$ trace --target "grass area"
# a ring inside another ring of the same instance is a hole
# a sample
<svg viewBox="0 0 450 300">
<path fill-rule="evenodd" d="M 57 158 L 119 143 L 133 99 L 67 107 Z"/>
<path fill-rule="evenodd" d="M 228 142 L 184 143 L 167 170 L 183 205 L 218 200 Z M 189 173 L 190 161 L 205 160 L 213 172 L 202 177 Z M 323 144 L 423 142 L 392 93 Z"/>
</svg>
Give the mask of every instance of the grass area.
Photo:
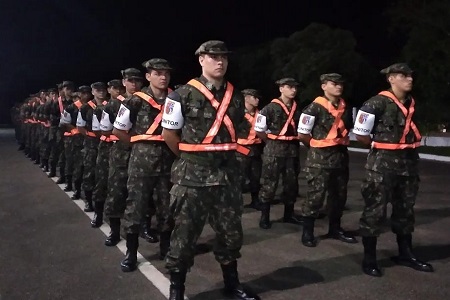
<svg viewBox="0 0 450 300">
<path fill-rule="evenodd" d="M 450 156 L 450 147 L 437 147 L 423 146 L 419 148 L 419 152 L 425 154 L 429 154 L 445 156 Z M 350 147 L 360 148 L 364 148 L 361 144 L 355 141 L 350 141 Z"/>
</svg>

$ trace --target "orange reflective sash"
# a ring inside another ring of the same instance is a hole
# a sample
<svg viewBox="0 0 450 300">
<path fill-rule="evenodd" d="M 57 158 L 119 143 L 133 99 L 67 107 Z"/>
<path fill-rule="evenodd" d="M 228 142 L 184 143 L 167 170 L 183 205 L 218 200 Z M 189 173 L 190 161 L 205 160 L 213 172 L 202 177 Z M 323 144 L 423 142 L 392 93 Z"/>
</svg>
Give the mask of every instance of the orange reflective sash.
<svg viewBox="0 0 450 300">
<path fill-rule="evenodd" d="M 299 136 L 285 136 L 289 126 L 292 126 L 295 132 L 295 123 L 293 119 L 297 106 L 296 102 L 293 102 L 293 104 L 290 111 L 284 103 L 278 99 L 273 99 L 271 102 L 279 104 L 288 117 L 286 121 L 286 122 L 278 135 L 272 134 L 271 133 L 267 134 L 267 138 L 274 140 L 297 140 Z"/>
<path fill-rule="evenodd" d="M 69 132 L 64 132 L 64 136 L 68 137 L 69 136 L 73 136 L 79 134 L 80 134 L 79 130 L 75 128 L 73 129 Z M 79 100 L 77 100 L 77 101 L 73 103 L 78 109 L 80 109 L 82 105 L 82 102 Z"/>
<path fill-rule="evenodd" d="M 58 97 L 58 101 L 59 109 L 61 114 L 63 113 L 64 109 L 62 102 L 62 97 L 60 96 Z"/>
<path fill-rule="evenodd" d="M 372 147 L 376 149 L 391 150 L 397 150 L 402 149 L 415 148 L 420 147 L 420 142 L 422 137 L 416 125 L 412 120 L 413 115 L 415 110 L 415 101 L 412 97 L 411 102 L 409 109 L 406 108 L 397 98 L 394 94 L 388 91 L 383 91 L 378 94 L 389 98 L 399 107 L 406 119 L 405 121 L 405 125 L 402 136 L 399 143 L 372 142 Z M 416 142 L 410 143 L 406 143 L 406 137 L 411 130 L 413 131 L 415 136 Z"/>
<path fill-rule="evenodd" d="M 344 114 L 346 106 L 345 101 L 342 99 L 339 100 L 338 108 L 336 108 L 332 105 L 330 101 L 323 97 L 317 97 L 313 102 L 320 105 L 328 111 L 335 119 L 325 139 L 317 140 L 312 138 L 310 142 L 311 147 L 319 148 L 340 145 L 349 145 L 349 139 L 348 132 L 342 119 L 342 115 Z M 337 137 L 339 132 L 343 137 Z"/>
<path fill-rule="evenodd" d="M 101 141 L 110 142 L 116 141 L 120 140 L 114 135 L 111 135 L 108 137 L 104 135 L 103 134 L 100 138 Z"/>
<path fill-rule="evenodd" d="M 95 109 L 97 107 L 96 103 L 92 102 L 94 101 L 89 101 L 87 104 L 93 109 Z"/>
<path fill-rule="evenodd" d="M 142 92 L 137 92 L 133 94 L 139 97 L 144 100 L 148 103 L 154 108 L 159 111 L 158 115 L 155 118 L 153 122 L 146 132 L 145 134 L 137 135 L 131 137 L 130 142 L 145 141 L 164 141 L 162 135 L 155 135 L 154 133 L 156 130 L 160 125 L 162 119 L 163 111 L 163 105 L 158 104 L 151 96 Z"/>
<path fill-rule="evenodd" d="M 249 113 L 245 113 L 245 117 L 250 124 L 250 129 L 247 138 L 237 139 L 237 143 L 241 145 L 246 145 L 259 144 L 262 142 L 261 139 L 256 137 L 256 131 L 254 130 L 254 126 L 256 122 L 256 117 L 255 117 L 259 112 L 260 111 L 256 110 L 254 115 L 253 116 Z"/>
<path fill-rule="evenodd" d="M 219 102 L 209 90 L 200 81 L 193 79 L 187 83 L 198 90 L 209 100 L 211 104 L 216 110 L 216 118 L 201 144 L 197 144 L 179 143 L 179 150 L 190 152 L 213 151 L 237 151 L 243 154 L 248 155 L 250 151 L 249 149 L 237 144 L 235 130 L 232 122 L 226 112 L 231 100 L 234 88 L 231 83 L 227 82 L 227 87 L 222 102 Z M 231 141 L 230 143 L 212 143 L 218 132 L 222 123 L 225 125 L 230 135 Z"/>
</svg>

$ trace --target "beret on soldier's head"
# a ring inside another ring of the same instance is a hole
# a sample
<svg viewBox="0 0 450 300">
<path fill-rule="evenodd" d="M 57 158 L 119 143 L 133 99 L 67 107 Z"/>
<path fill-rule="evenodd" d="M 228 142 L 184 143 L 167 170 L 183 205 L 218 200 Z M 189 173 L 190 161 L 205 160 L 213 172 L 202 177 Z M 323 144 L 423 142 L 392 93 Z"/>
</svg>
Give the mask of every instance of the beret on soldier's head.
<svg viewBox="0 0 450 300">
<path fill-rule="evenodd" d="M 113 87 L 118 88 L 123 87 L 122 80 L 118 79 L 114 79 L 112 80 L 107 83 L 108 87 Z"/>
<path fill-rule="evenodd" d="M 215 40 L 212 40 L 205 42 L 199 46 L 199 48 L 195 51 L 195 55 L 208 54 L 215 54 L 219 55 L 222 54 L 226 54 L 226 55 L 231 53 L 233 52 L 229 51 L 226 45 L 223 41 Z"/>
<path fill-rule="evenodd" d="M 58 90 L 62 90 L 63 88 L 63 83 L 60 83 L 56 84 Z"/>
<path fill-rule="evenodd" d="M 297 86 L 300 84 L 293 78 L 284 78 L 277 80 L 275 83 L 279 86 L 287 85 L 292 86 Z"/>
<path fill-rule="evenodd" d="M 48 91 L 45 89 L 41 89 L 40 91 L 39 89 L 39 94 L 41 93 L 45 93 Z"/>
<path fill-rule="evenodd" d="M 259 91 L 255 89 L 245 89 L 240 92 L 245 96 L 248 95 L 253 96 L 257 98 L 261 98 L 261 95 Z"/>
<path fill-rule="evenodd" d="M 58 91 L 58 89 L 56 88 L 50 88 L 46 91 L 49 93 L 57 93 Z"/>
<path fill-rule="evenodd" d="M 84 85 L 80 86 L 78 89 L 78 93 L 91 93 L 92 90 L 90 86 Z"/>
<path fill-rule="evenodd" d="M 132 79 L 143 80 L 142 72 L 139 70 L 135 68 L 129 68 L 122 70 L 121 73 L 123 77 L 123 79 Z"/>
<path fill-rule="evenodd" d="M 107 85 L 103 82 L 94 82 L 96 83 L 92 83 L 90 87 L 93 89 L 98 89 L 96 90 L 103 89 L 107 89 Z"/>
<path fill-rule="evenodd" d="M 153 58 L 151 59 L 146 61 L 142 63 L 142 66 L 146 68 L 148 70 L 172 70 L 172 68 L 169 63 L 166 59 L 158 58 Z"/>
<path fill-rule="evenodd" d="M 395 73 L 399 73 L 407 75 L 409 75 L 413 73 L 413 70 L 405 63 L 395 63 L 386 68 L 383 69 L 379 72 L 382 74 L 386 74 L 386 75 Z"/>
<path fill-rule="evenodd" d="M 327 81 L 331 81 L 337 83 L 342 83 L 345 81 L 341 74 L 335 73 L 326 73 L 328 74 L 323 74 L 320 76 L 320 80 L 322 83 L 326 83 Z"/>
</svg>

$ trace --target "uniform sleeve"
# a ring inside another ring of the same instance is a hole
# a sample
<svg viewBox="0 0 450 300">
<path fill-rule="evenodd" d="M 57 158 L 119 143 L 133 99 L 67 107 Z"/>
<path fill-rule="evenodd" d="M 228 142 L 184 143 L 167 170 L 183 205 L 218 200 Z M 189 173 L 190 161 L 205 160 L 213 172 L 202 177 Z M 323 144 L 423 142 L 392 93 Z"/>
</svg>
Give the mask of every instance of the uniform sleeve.
<svg viewBox="0 0 450 300">
<path fill-rule="evenodd" d="M 122 103 L 117 114 L 117 116 L 114 122 L 114 128 L 121 130 L 130 130 L 132 126 L 132 124 L 130 120 L 130 110 L 123 104 Z"/>
<path fill-rule="evenodd" d="M 82 113 L 83 112 L 79 111 L 77 116 L 76 125 L 76 126 L 81 127 L 85 127 L 86 125 L 86 120 L 83 118 Z"/>
<path fill-rule="evenodd" d="M 300 117 L 297 128 L 297 132 L 301 134 L 306 134 L 306 135 L 310 134 L 314 126 L 316 117 L 319 115 L 319 109 L 313 102 L 306 107 L 305 108 L 300 116 Z"/>
<path fill-rule="evenodd" d="M 181 100 L 181 96 L 175 91 L 167 96 L 164 106 L 161 127 L 168 129 L 174 129 L 174 130 L 183 128 L 184 123 L 184 117 L 182 109 Z"/>
<path fill-rule="evenodd" d="M 104 109 L 106 110 L 103 110 L 100 122 L 100 129 L 103 131 L 111 131 L 113 128 L 113 123 L 111 122 L 110 115 L 108 112 L 108 110 Z"/>
<path fill-rule="evenodd" d="M 61 115 L 60 122 L 62 124 L 71 124 L 72 121 L 71 114 L 65 109 Z"/>
<path fill-rule="evenodd" d="M 358 112 L 354 122 L 353 132 L 356 134 L 366 136 L 370 135 L 375 123 L 375 119 L 383 113 L 384 109 L 384 104 L 382 100 L 377 97 L 373 97 L 364 103 Z"/>
<path fill-rule="evenodd" d="M 93 114 L 92 125 L 92 131 L 99 131 L 101 130 L 100 125 L 99 119 L 98 118 L 96 114 Z"/>
</svg>

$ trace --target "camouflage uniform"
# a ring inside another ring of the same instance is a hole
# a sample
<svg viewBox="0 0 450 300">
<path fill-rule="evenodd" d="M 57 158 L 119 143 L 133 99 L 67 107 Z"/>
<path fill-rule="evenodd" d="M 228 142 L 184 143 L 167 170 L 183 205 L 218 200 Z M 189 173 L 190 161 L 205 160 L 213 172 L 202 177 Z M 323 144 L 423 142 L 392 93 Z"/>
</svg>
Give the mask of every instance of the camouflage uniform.
<svg viewBox="0 0 450 300">
<path fill-rule="evenodd" d="M 243 237 L 241 221 L 243 206 L 239 178 L 239 165 L 233 150 L 222 152 L 182 152 L 180 158 L 174 162 L 172 170 L 172 181 L 174 185 L 171 190 L 171 204 L 175 220 L 175 227 L 172 234 L 170 250 L 166 259 L 166 267 L 171 271 L 177 271 L 189 269 L 194 263 L 195 246 L 207 219 L 216 233 L 217 242 L 214 250 L 215 258 L 219 263 L 224 264 L 234 261 L 240 257 L 240 251 Z M 180 104 L 185 123 L 182 129 L 181 138 L 182 143 L 197 144 L 201 143 L 207 131 L 212 125 L 216 118 L 216 111 L 202 93 L 188 84 L 168 95 L 168 98 Z M 240 124 L 244 122 L 244 102 L 241 92 L 234 91 L 232 99 L 227 110 L 228 115 L 234 124 Z M 214 95 L 216 99 L 223 99 L 226 86 L 216 90 L 203 76 L 197 79 L 205 85 Z M 223 123 L 213 143 L 230 143 L 230 135 Z"/>
<path fill-rule="evenodd" d="M 329 213 L 329 236 L 345 242 L 353 243 L 357 241 L 352 237 L 347 235 L 341 228 L 341 219 L 347 198 L 347 186 L 349 178 L 349 159 L 347 147 L 349 140 L 348 134 L 353 125 L 351 111 L 346 105 L 344 100 L 339 98 L 335 105 L 324 96 L 317 98 L 304 109 L 298 127 L 298 133 L 311 136 L 310 146 L 307 154 L 305 168 L 307 183 L 307 198 L 302 202 L 301 210 L 304 221 L 302 241 L 306 246 L 315 246 L 315 241 L 313 233 L 315 218 L 319 216 L 319 211 L 323 206 L 327 194 Z M 342 75 L 335 73 L 321 75 L 321 84 L 338 85 L 343 85 Z M 343 122 L 336 123 L 337 119 Z"/>
<path fill-rule="evenodd" d="M 259 195 L 261 175 L 262 165 L 262 159 L 261 157 L 264 145 L 261 140 L 257 137 L 253 128 L 258 112 L 257 108 L 252 114 L 245 109 L 245 115 L 246 121 L 240 126 L 237 133 L 238 143 L 248 148 L 250 151 L 248 155 L 244 155 L 240 153 L 236 152 L 236 154 L 241 170 L 241 188 L 243 192 L 249 191 L 251 194 L 252 202 L 248 207 L 258 208 L 259 202 Z M 251 89 L 242 90 L 244 96 L 249 95 L 257 98 L 261 98 L 258 91 Z"/>
<path fill-rule="evenodd" d="M 71 138 L 70 136 L 66 138 L 65 133 L 61 125 L 60 121 L 58 121 L 59 125 L 58 124 L 59 130 L 56 135 L 56 142 L 58 151 L 52 152 L 50 160 L 52 161 L 51 165 L 57 164 L 59 168 L 59 174 L 60 176 L 57 183 L 66 183 L 66 176 L 65 172 L 67 164 L 66 161 L 66 143 L 71 142 Z M 57 113 L 60 117 L 66 108 L 74 102 L 71 98 L 65 98 L 61 99 L 62 111 L 58 102 L 58 107 L 53 107 L 53 114 L 55 118 Z M 71 167 L 73 170 L 73 163 Z"/>
<path fill-rule="evenodd" d="M 48 114 L 50 122 L 49 137 L 49 153 L 48 151 L 50 172 L 49 177 L 53 177 L 56 176 L 56 167 L 57 169 L 60 154 L 63 149 L 61 147 L 62 138 L 62 134 L 59 128 L 59 123 L 61 112 L 60 112 L 58 100 L 50 101 L 50 105 L 48 108 Z M 61 172 L 61 166 L 60 169 Z"/>
<path fill-rule="evenodd" d="M 410 95 L 406 95 L 403 103 L 397 99 L 392 90 L 384 91 L 365 102 L 358 113 L 355 121 L 354 132 L 361 136 L 368 136 L 371 132 L 373 136 L 370 140 L 372 146 L 367 158 L 366 168 L 366 176 L 362 184 L 361 190 L 365 204 L 360 221 L 360 232 L 363 237 L 364 257 L 362 264 L 363 272 L 369 275 L 378 277 L 383 275 L 377 265 L 376 252 L 377 236 L 379 235 L 386 205 L 389 201 L 392 205 L 391 224 L 392 230 L 397 236 L 399 256 L 393 257 L 393 261 L 398 264 L 410 267 L 416 270 L 426 272 L 433 272 L 433 267 L 429 264 L 421 261 L 414 256 L 412 249 L 412 234 L 415 222 L 414 211 L 415 200 L 419 189 L 419 182 L 418 167 L 419 157 L 417 148 L 420 144 L 421 137 L 414 120 L 414 101 Z M 401 89 L 406 89 L 409 83 L 412 88 L 412 70 L 405 63 L 396 63 L 380 72 L 389 78 L 392 86 L 399 82 Z"/>
<path fill-rule="evenodd" d="M 300 109 L 296 106 L 293 117 L 284 134 L 287 140 L 267 138 L 262 159 L 262 185 L 260 193 L 260 198 L 262 205 L 262 210 L 260 224 L 260 228 L 267 229 L 271 227 L 270 220 L 270 204 L 274 199 L 281 177 L 283 186 L 282 201 L 285 206 L 283 222 L 298 224 L 301 222 L 294 217 L 294 206 L 298 192 L 298 176 L 300 168 L 299 157 L 299 144 L 297 134 L 297 125 L 300 114 Z M 265 119 L 266 127 L 266 132 L 277 137 L 285 127 L 288 117 L 282 106 L 274 101 L 282 101 L 279 99 L 274 99 L 259 112 L 255 129 L 257 129 L 259 121 Z M 288 85 L 295 88 L 298 84 L 293 78 L 284 78 L 277 81 L 278 86 Z M 290 111 L 294 104 L 294 100 L 292 100 L 292 106 L 286 108 Z"/>
<path fill-rule="evenodd" d="M 92 197 L 94 188 L 96 183 L 95 172 L 96 174 L 96 163 L 99 143 L 100 141 L 93 131 L 94 116 L 94 110 L 97 104 L 92 100 L 82 105 L 79 111 L 77 123 L 77 127 L 84 127 L 86 134 L 84 137 L 83 148 L 83 156 L 82 163 L 83 167 L 82 186 L 85 196 L 87 210 L 93 209 Z"/>
</svg>

